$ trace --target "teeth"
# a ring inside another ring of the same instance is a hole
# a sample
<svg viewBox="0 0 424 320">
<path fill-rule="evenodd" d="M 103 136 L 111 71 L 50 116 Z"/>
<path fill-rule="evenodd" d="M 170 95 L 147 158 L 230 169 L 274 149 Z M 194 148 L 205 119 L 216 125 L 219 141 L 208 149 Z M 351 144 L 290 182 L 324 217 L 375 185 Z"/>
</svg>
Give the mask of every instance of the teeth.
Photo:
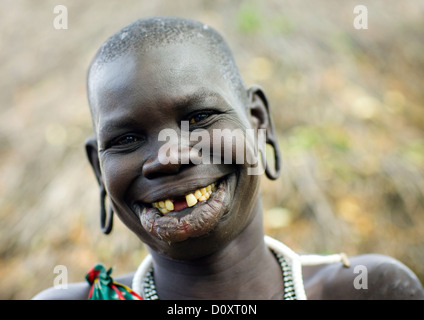
<svg viewBox="0 0 424 320">
<path fill-rule="evenodd" d="M 165 208 L 161 208 L 159 209 L 162 214 L 165 214 L 171 212 Z"/>
<path fill-rule="evenodd" d="M 191 193 L 191 194 L 186 195 L 187 206 L 188 205 L 190 207 L 194 206 L 198 201 L 194 194 Z"/>
<path fill-rule="evenodd" d="M 202 188 L 196 190 L 192 193 L 188 194 L 185 196 L 188 207 L 192 207 L 199 202 L 205 201 L 210 198 L 211 194 L 216 191 L 216 187 L 214 183 Z M 152 203 L 152 206 L 158 209 L 162 214 L 166 214 L 174 210 L 173 200 L 168 199 L 166 200 L 160 201 Z"/>
<path fill-rule="evenodd" d="M 201 191 L 199 189 L 195 191 L 194 194 L 195 199 L 199 199 L 202 195 Z"/>
<path fill-rule="evenodd" d="M 172 211 L 174 210 L 174 206 L 172 201 L 170 200 L 166 200 L 165 202 L 165 206 L 167 210 Z"/>
</svg>

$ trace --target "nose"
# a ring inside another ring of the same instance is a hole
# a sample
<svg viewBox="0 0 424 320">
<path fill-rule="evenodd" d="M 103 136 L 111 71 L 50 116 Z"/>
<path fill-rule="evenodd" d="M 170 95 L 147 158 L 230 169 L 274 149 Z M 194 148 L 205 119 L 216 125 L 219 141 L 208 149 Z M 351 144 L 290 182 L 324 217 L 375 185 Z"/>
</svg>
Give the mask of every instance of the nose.
<svg viewBox="0 0 424 320">
<path fill-rule="evenodd" d="M 172 144 L 174 145 L 163 146 L 151 157 L 143 164 L 142 171 L 143 176 L 150 180 L 166 175 L 173 175 L 177 174 L 182 170 L 187 167 L 194 165 L 194 163 L 198 163 L 199 158 L 199 154 L 198 150 L 187 146 L 180 147 L 178 144 Z"/>
</svg>

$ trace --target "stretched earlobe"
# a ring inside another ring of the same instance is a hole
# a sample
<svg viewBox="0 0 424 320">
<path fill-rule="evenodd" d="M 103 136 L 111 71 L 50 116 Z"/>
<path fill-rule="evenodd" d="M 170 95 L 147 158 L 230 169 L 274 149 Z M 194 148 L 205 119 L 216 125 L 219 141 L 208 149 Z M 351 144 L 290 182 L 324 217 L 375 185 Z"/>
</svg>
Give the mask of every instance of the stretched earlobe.
<svg viewBox="0 0 424 320">
<path fill-rule="evenodd" d="M 100 185 L 102 184 L 102 180 L 98 153 L 97 140 L 94 138 L 90 138 L 85 141 L 85 147 L 86 155 L 96 177 L 97 181 Z"/>
<path fill-rule="evenodd" d="M 266 176 L 271 180 L 275 180 L 279 177 L 281 169 L 281 158 L 278 145 L 278 141 L 270 140 L 269 142 L 267 139 L 267 144 L 271 145 L 274 151 L 274 158 L 275 166 L 274 171 L 271 171 L 269 166 L 265 158 L 265 156 L 262 152 L 261 155 L 262 163 L 264 167 Z"/>
<path fill-rule="evenodd" d="M 112 231 L 113 225 L 113 211 L 110 206 L 107 213 L 106 206 L 106 202 L 107 194 L 106 189 L 103 182 L 98 154 L 97 142 L 95 138 L 90 138 L 86 140 L 85 145 L 86 154 L 95 174 L 100 190 L 100 225 L 101 229 L 104 234 L 108 234 Z"/>
<path fill-rule="evenodd" d="M 259 86 L 253 86 L 248 89 L 249 108 L 253 126 L 257 129 L 266 129 L 266 143 L 272 147 L 274 151 L 274 160 L 275 167 L 273 171 L 270 168 L 266 160 L 265 154 L 265 150 L 261 150 L 261 158 L 263 166 L 264 167 L 266 176 L 271 180 L 276 180 L 279 176 L 281 169 L 281 156 L 276 132 L 274 128 L 273 121 L 270 111 L 268 101 L 264 92 Z"/>
<path fill-rule="evenodd" d="M 114 214 L 112 209 L 110 206 L 108 212 L 106 212 L 106 200 L 107 194 L 105 189 L 103 185 L 100 188 L 100 226 L 103 233 L 107 235 L 108 234 L 112 231 L 113 225 L 113 216 Z"/>
</svg>

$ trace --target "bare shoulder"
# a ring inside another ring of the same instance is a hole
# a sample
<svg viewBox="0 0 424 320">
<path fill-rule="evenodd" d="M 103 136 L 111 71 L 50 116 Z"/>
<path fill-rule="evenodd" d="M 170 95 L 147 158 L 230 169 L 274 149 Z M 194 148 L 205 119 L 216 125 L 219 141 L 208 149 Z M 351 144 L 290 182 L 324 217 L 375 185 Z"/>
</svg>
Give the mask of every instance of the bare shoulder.
<svg viewBox="0 0 424 320">
<path fill-rule="evenodd" d="M 86 282 L 80 282 L 78 283 L 72 283 L 63 288 L 52 287 L 42 291 L 36 295 L 31 299 L 35 300 L 86 300 L 88 296 L 90 288 L 89 284 Z"/>
<path fill-rule="evenodd" d="M 424 299 L 424 292 L 423 287 L 416 275 L 406 266 L 402 263 L 394 258 L 383 255 L 375 254 L 368 254 L 349 258 L 351 264 L 349 268 L 345 267 L 341 264 L 333 264 L 316 267 L 304 267 L 305 275 L 304 279 L 307 296 L 311 299 L 327 299 L 331 300 L 340 299 L 373 299 L 388 300 L 392 299 L 401 300 Z"/>
<path fill-rule="evenodd" d="M 86 282 L 70 283 L 66 288 L 58 288 L 52 287 L 42 291 L 36 295 L 31 299 L 35 300 L 87 300 L 89 293 L 90 289 L 90 285 Z M 133 277 L 134 273 L 122 275 L 114 278 L 115 281 L 125 285 L 131 287 Z"/>
</svg>

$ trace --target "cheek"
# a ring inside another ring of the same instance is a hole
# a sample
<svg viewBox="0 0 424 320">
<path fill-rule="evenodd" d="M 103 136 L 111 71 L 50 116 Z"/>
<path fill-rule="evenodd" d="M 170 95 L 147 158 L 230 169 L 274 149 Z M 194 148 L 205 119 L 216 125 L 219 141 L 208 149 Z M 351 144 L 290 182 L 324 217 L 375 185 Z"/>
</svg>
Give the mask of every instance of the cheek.
<svg viewBox="0 0 424 320">
<path fill-rule="evenodd" d="M 228 217 L 221 226 L 221 232 L 232 235 L 235 237 L 247 228 L 260 211 L 260 207 L 257 207 L 260 203 L 258 195 L 259 193 L 259 188 L 260 176 L 250 176 L 246 175 L 246 172 L 241 171 L 236 186 L 236 192 L 232 201 L 232 213 L 228 215 Z"/>
<path fill-rule="evenodd" d="M 241 173 L 239 189 L 240 192 L 238 194 L 239 200 L 243 209 L 242 212 L 247 212 L 253 208 L 253 205 L 257 200 L 259 194 L 260 186 L 261 176 L 255 175 L 249 175 L 246 171 L 242 171 Z"/>
<path fill-rule="evenodd" d="M 143 241 L 147 239 L 145 232 L 141 225 L 139 220 L 128 205 L 126 200 L 131 194 L 131 189 L 133 181 L 137 179 L 140 168 L 141 161 L 140 156 L 135 154 L 133 155 L 115 155 L 106 157 L 100 161 L 105 186 L 109 197 L 112 202 L 112 206 L 115 213 L 123 223 Z"/>
<path fill-rule="evenodd" d="M 226 120 L 219 123 L 209 130 L 208 131 L 210 138 L 210 149 L 215 163 L 239 165 L 243 165 L 246 164 L 246 127 L 239 122 L 241 121 L 231 120 Z"/>
<path fill-rule="evenodd" d="M 122 201 L 126 192 L 130 186 L 134 178 L 137 177 L 137 172 L 139 172 L 139 165 L 141 162 L 137 160 L 136 156 L 123 155 L 118 156 L 110 156 L 102 158 L 100 163 L 105 186 L 108 194 L 112 201 L 117 202 Z"/>
<path fill-rule="evenodd" d="M 247 171 L 243 174 L 255 176 L 260 176 L 265 172 L 261 164 L 261 154 L 260 150 L 264 150 L 265 142 L 265 130 L 255 130 L 250 128 L 230 127 L 228 126 L 224 129 L 215 129 L 211 130 L 210 135 L 211 137 L 210 148 L 214 163 L 234 165 L 240 166 L 242 171 L 243 170 Z"/>
</svg>

